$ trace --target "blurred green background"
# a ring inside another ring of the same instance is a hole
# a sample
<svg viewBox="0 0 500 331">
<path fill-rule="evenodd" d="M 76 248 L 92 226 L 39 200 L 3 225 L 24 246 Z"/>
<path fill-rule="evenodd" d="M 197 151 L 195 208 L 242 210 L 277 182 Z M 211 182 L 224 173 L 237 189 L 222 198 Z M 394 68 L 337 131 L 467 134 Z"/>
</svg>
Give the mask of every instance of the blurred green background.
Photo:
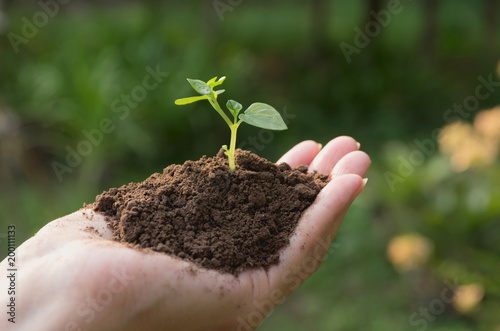
<svg viewBox="0 0 500 331">
<path fill-rule="evenodd" d="M 49 221 L 78 209 L 107 188 L 141 180 L 170 164 L 214 154 L 229 138 L 229 130 L 207 104 L 199 103 L 183 108 L 173 105 L 175 98 L 193 95 L 185 77 L 207 80 L 214 76 L 228 76 L 221 99 L 234 98 L 245 106 L 256 100 L 268 103 L 289 115 L 289 130 L 270 135 L 250 127 L 241 127 L 237 142 L 251 148 L 252 136 L 258 141 L 252 148 L 260 155 L 273 161 L 299 141 L 313 139 L 324 144 L 337 135 L 353 135 L 372 159 L 368 186 L 350 210 L 322 268 L 267 318 L 258 330 L 500 330 L 500 169 L 497 138 L 486 134 L 472 121 L 483 110 L 500 105 L 498 86 L 457 118 L 466 122 L 467 130 L 452 132 L 442 141 L 454 141 L 453 149 L 439 148 L 433 132 L 450 123 L 445 111 L 473 99 L 481 77 L 498 82 L 500 7 L 497 0 L 402 1 L 383 28 L 369 12 L 387 11 L 391 3 L 376 0 L 328 1 L 219 1 L 73 2 L 43 10 L 39 3 L 26 1 L 0 1 L 0 236 L 3 258 L 6 247 L 5 233 L 8 224 L 16 224 L 18 244 L 27 239 Z M 139 93 L 149 67 L 170 73 L 155 88 Z M 92 145 L 84 133 L 98 129 L 105 118 L 114 126 Z M 55 172 L 54 165 L 67 165 L 68 149 L 85 153 L 77 165 Z M 444 302 L 441 295 L 451 282 L 455 295 L 453 302 Z M 494 113 L 486 122 L 494 132 L 500 120 Z M 340 45 L 354 47 L 362 45 L 346 59 Z M 133 93 L 138 101 L 127 105 L 122 96 Z M 366 28 L 372 37 L 359 36 Z M 481 154 L 483 146 L 492 147 Z"/>
</svg>

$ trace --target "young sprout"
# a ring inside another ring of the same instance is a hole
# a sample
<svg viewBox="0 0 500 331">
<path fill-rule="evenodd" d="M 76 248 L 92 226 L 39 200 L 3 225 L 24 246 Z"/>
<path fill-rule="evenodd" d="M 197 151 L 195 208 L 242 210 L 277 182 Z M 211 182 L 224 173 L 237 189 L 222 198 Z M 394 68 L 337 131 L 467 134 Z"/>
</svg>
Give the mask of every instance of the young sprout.
<svg viewBox="0 0 500 331">
<path fill-rule="evenodd" d="M 242 122 L 258 127 L 271 130 L 286 130 L 287 126 L 276 109 L 269 105 L 264 103 L 253 103 L 241 114 L 239 114 L 243 107 L 241 104 L 233 100 L 228 100 L 226 106 L 233 117 L 232 121 L 221 108 L 217 100 L 218 95 L 226 90 L 219 90 L 215 91 L 214 88 L 222 83 L 226 77 L 221 77 L 218 81 L 216 76 L 207 82 L 191 79 L 187 79 L 195 91 L 202 95 L 198 96 L 190 97 L 175 100 L 175 105 L 186 105 L 201 100 L 208 100 L 212 106 L 224 120 L 231 130 L 230 146 L 228 150 L 227 145 L 222 146 L 228 158 L 229 166 L 231 170 L 235 169 L 234 153 L 235 155 L 237 129 Z"/>
</svg>

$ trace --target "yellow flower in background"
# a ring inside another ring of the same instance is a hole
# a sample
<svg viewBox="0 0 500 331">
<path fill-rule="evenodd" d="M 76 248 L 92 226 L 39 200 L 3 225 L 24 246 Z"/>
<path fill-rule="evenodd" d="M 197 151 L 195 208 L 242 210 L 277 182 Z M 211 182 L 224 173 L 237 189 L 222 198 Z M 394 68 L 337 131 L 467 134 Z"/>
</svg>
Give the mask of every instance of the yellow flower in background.
<svg viewBox="0 0 500 331">
<path fill-rule="evenodd" d="M 473 135 L 474 131 L 472 126 L 467 123 L 458 121 L 447 125 L 442 129 L 439 138 L 439 146 L 442 152 L 450 155 L 454 153 L 462 147 L 466 139 Z"/>
<path fill-rule="evenodd" d="M 462 146 L 451 155 L 451 165 L 455 171 L 460 172 L 464 171 L 473 166 L 481 166 L 491 164 L 495 161 L 498 153 L 498 149 L 496 145 L 489 141 L 475 135 L 473 135 L 464 139 Z"/>
<path fill-rule="evenodd" d="M 418 267 L 426 263 L 429 259 L 434 249 L 433 243 L 428 239 L 418 234 L 407 234 L 392 238 L 389 243 L 387 249 L 387 256 L 389 260 L 398 272 L 403 272 L 418 269 Z"/>
<path fill-rule="evenodd" d="M 453 306 L 459 313 L 467 314 L 475 310 L 484 296 L 484 289 L 482 285 L 478 283 L 473 283 L 471 284 L 458 286 L 453 301 Z"/>
<path fill-rule="evenodd" d="M 474 127 L 477 132 L 486 138 L 497 144 L 500 142 L 500 106 L 489 110 L 480 112 L 477 115 L 474 122 Z"/>
<path fill-rule="evenodd" d="M 491 110 L 481 112 L 477 115 L 473 126 L 464 122 L 456 122 L 446 125 L 441 132 L 438 141 L 440 150 L 445 154 L 449 155 L 452 168 L 458 172 L 464 171 L 474 166 L 482 166 L 494 163 L 499 153 L 500 133 L 500 106 Z"/>
</svg>

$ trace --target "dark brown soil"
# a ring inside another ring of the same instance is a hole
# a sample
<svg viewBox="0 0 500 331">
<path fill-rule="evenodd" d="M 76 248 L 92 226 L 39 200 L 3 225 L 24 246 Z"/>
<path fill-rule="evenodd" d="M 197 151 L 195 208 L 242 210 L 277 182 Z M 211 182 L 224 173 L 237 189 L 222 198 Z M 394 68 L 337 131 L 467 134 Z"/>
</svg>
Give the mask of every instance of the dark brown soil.
<svg viewBox="0 0 500 331">
<path fill-rule="evenodd" d="M 307 168 L 302 166 L 292 170 L 287 164 L 276 165 L 247 151 L 236 150 L 236 171 L 230 171 L 227 165 L 227 158 L 221 150 L 215 158 L 202 157 L 199 161 L 188 161 L 181 165 L 172 165 L 164 169 L 163 174 L 155 173 L 141 183 L 131 183 L 118 188 L 113 188 L 97 196 L 93 208 L 109 217 L 115 240 L 132 244 L 138 247 L 170 254 L 204 267 L 234 274 L 253 268 L 267 268 L 279 262 L 279 251 L 288 244 L 291 236 L 303 211 L 312 204 L 320 190 L 326 185 L 327 176 L 307 173 Z"/>
</svg>

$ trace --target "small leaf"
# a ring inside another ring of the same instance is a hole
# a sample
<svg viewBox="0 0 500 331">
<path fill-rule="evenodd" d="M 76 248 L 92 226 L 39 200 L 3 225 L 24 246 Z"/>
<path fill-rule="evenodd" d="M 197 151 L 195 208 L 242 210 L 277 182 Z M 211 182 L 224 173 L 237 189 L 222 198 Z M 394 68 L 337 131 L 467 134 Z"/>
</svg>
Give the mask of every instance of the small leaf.
<svg viewBox="0 0 500 331">
<path fill-rule="evenodd" d="M 212 88 L 219 85 L 223 83 L 223 81 L 227 78 L 224 76 L 220 78 L 219 79 L 219 80 L 212 82 L 210 82 L 208 83 L 211 88 L 212 86 Z"/>
<path fill-rule="evenodd" d="M 242 105 L 239 103 L 233 100 L 228 100 L 226 104 L 226 106 L 230 111 L 233 115 L 235 118 L 241 110 L 242 109 Z"/>
<path fill-rule="evenodd" d="M 271 106 L 267 104 L 261 103 L 254 103 L 246 109 L 244 113 L 239 116 L 241 120 L 251 125 L 262 128 L 272 130 L 286 130 L 287 127 L 281 116 L 278 111 Z"/>
<path fill-rule="evenodd" d="M 203 96 L 199 96 L 183 98 L 175 100 L 175 104 L 178 105 L 184 105 L 196 102 L 196 101 L 208 99 L 208 96 L 204 95 Z"/>
<path fill-rule="evenodd" d="M 200 80 L 195 80 L 187 78 L 189 79 L 187 79 L 195 91 L 203 95 L 208 95 L 211 93 L 211 89 L 209 85 L 206 83 Z"/>
<path fill-rule="evenodd" d="M 227 145 L 223 145 L 222 147 L 225 152 L 226 155 L 228 155 L 229 151 Z"/>
<path fill-rule="evenodd" d="M 223 89 L 222 90 L 218 90 L 214 92 L 218 95 L 223 93 L 226 91 Z"/>
<path fill-rule="evenodd" d="M 217 78 L 217 77 L 218 76 L 214 77 L 207 82 L 207 85 L 211 86 L 211 84 L 215 82 Z"/>
</svg>

